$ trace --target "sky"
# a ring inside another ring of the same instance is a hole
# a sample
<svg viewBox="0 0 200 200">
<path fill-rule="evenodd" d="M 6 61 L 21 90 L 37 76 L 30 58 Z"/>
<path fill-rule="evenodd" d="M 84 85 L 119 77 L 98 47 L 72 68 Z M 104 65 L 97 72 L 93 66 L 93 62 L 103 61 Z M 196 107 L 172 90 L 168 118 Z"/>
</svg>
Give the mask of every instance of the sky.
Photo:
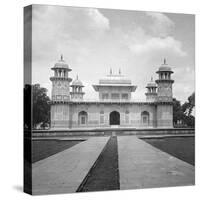
<svg viewBox="0 0 200 200">
<path fill-rule="evenodd" d="M 132 98 L 136 100 L 145 100 L 146 85 L 152 78 L 157 79 L 157 74 L 155 73 L 166 58 L 168 64 L 175 73 L 171 76 L 175 81 L 173 87 L 173 96 L 182 102 L 185 102 L 195 89 L 194 81 L 195 71 L 195 16 L 187 14 L 178 14 L 154 12 L 134 11 L 105 9 L 89 8 L 83 8 L 59 6 L 34 5 L 32 12 L 32 80 L 33 84 L 38 83 L 43 87 L 48 88 L 48 95 L 51 95 L 51 82 L 49 79 L 53 74 L 51 68 L 60 59 L 60 55 L 63 54 L 64 59 L 72 70 L 68 76 L 75 80 L 77 74 L 84 85 L 85 99 L 92 99 L 98 98 L 98 94 L 94 90 L 92 85 L 98 83 L 99 79 L 108 74 L 111 67 L 114 74 L 118 74 L 119 68 L 123 74 L 132 80 L 132 84 L 137 86 L 136 91 L 132 94 Z"/>
</svg>

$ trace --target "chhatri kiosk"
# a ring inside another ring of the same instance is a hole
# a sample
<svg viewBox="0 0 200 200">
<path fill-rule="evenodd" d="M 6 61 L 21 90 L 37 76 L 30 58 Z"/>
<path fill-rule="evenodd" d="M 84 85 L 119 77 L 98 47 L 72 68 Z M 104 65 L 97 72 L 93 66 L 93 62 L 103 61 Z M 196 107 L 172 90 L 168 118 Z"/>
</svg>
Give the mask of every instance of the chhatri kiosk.
<svg viewBox="0 0 200 200">
<path fill-rule="evenodd" d="M 158 79 L 154 82 L 152 79 L 146 86 L 147 90 L 146 94 L 146 101 L 140 102 L 134 101 L 131 94 L 136 91 L 137 86 L 133 85 L 131 80 L 122 75 L 120 70 L 118 74 L 113 74 L 111 69 L 109 75 L 108 75 L 100 79 L 98 84 L 92 86 L 99 95 L 99 99 L 95 100 L 84 100 L 84 92 L 83 90 L 84 86 L 77 76 L 75 80 L 73 80 L 69 77 L 69 73 L 71 70 L 61 55 L 61 59 L 51 68 L 54 72 L 54 74 L 50 79 L 52 82 L 51 115 L 51 129 L 55 130 L 92 128 L 103 128 L 116 127 L 145 128 L 173 128 L 173 116 L 172 93 L 172 85 L 174 81 L 170 78 L 173 72 L 165 60 L 156 73 L 158 74 Z"/>
</svg>

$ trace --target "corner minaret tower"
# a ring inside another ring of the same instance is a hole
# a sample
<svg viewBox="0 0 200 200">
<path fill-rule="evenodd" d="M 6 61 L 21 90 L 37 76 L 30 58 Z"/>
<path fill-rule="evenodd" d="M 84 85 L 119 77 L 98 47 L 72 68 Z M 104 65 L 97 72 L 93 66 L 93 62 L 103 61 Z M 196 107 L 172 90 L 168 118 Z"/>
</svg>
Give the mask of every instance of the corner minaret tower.
<svg viewBox="0 0 200 200">
<path fill-rule="evenodd" d="M 156 73 L 158 74 L 158 79 L 156 81 L 158 87 L 157 92 L 157 101 L 170 102 L 172 101 L 173 96 L 172 89 L 172 85 L 174 82 L 175 81 L 171 79 L 171 75 L 173 72 L 166 62 L 166 59 L 164 59 L 164 62 L 160 67 Z"/>
<path fill-rule="evenodd" d="M 153 77 L 151 77 L 151 81 L 147 84 L 146 89 L 147 87 L 147 92 L 145 93 L 146 97 L 146 101 L 151 102 L 156 100 L 157 98 L 157 86 L 155 82 L 153 81 Z"/>
<path fill-rule="evenodd" d="M 78 74 L 76 78 L 74 81 L 73 81 L 71 86 L 72 88 L 72 92 L 70 92 L 71 98 L 71 100 L 76 100 L 80 101 L 78 100 L 83 100 L 83 95 L 85 94 L 82 90 L 82 89 L 84 86 L 80 80 L 78 78 Z"/>
<path fill-rule="evenodd" d="M 70 99 L 70 91 L 69 86 L 70 88 L 70 83 L 72 80 L 72 79 L 68 77 L 68 72 L 71 71 L 71 70 L 64 60 L 62 54 L 61 57 L 59 61 L 55 64 L 53 68 L 51 68 L 54 72 L 54 77 L 53 75 L 50 79 L 52 82 L 52 101 L 61 102 L 69 101 Z"/>
<path fill-rule="evenodd" d="M 173 107 L 172 100 L 173 102 L 172 85 L 174 81 L 174 80 L 171 79 L 171 75 L 173 72 L 166 62 L 166 59 L 164 59 L 164 63 L 162 64 L 157 72 L 158 74 L 158 78 L 156 81 L 158 89 L 157 90 L 157 99 L 156 103 L 157 103 L 156 114 L 157 120 L 156 118 L 157 128 L 173 128 Z"/>
</svg>

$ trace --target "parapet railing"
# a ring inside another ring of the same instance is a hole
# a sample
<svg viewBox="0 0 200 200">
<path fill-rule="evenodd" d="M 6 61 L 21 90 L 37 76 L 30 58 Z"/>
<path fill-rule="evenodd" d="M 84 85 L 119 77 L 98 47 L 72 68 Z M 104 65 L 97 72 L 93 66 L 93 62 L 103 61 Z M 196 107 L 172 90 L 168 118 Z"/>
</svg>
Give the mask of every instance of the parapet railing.
<svg viewBox="0 0 200 200">
<path fill-rule="evenodd" d="M 45 130 L 33 130 L 25 133 L 24 137 L 32 137 L 59 136 L 103 136 L 110 135 L 114 132 L 118 135 L 136 135 L 140 136 L 149 135 L 168 135 L 168 136 L 172 135 L 177 136 L 181 135 L 185 135 L 190 136 L 188 135 L 194 136 L 195 134 L 195 129 L 193 128 L 144 128 L 95 128 L 88 128 L 86 129 L 77 129 L 51 130 L 53 129 Z"/>
<path fill-rule="evenodd" d="M 79 101 L 94 102 L 146 102 L 146 99 L 92 99 L 86 98 L 85 100 L 85 98 L 82 100 L 78 100 L 74 99 L 70 101 Z"/>
</svg>

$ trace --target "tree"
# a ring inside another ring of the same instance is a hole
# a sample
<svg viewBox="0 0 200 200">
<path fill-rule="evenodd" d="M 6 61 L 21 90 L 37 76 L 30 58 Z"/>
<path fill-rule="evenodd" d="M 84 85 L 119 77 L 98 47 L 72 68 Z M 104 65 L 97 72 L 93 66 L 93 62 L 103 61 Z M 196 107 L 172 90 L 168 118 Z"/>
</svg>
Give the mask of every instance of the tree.
<svg viewBox="0 0 200 200">
<path fill-rule="evenodd" d="M 191 93 L 193 94 L 188 97 L 188 101 L 183 104 L 182 106 L 184 113 L 188 116 L 190 116 L 191 115 L 193 110 L 195 106 L 195 93 Z"/>
<path fill-rule="evenodd" d="M 195 118 L 192 114 L 193 110 L 195 106 L 195 94 L 193 91 L 192 96 L 191 94 L 188 98 L 188 102 L 187 100 L 182 106 L 182 109 L 185 115 L 185 119 L 184 119 L 186 124 L 188 125 L 186 126 L 193 127 L 195 126 Z"/>
<path fill-rule="evenodd" d="M 43 127 L 47 126 L 45 125 L 50 123 L 50 106 L 48 102 L 50 101 L 50 99 L 47 95 L 47 89 L 42 87 L 41 88 L 39 84 L 34 84 L 36 85 L 32 85 L 32 98 L 33 106 L 32 104 L 33 114 L 33 128 L 37 127 L 36 126 L 36 125 L 41 124 L 41 127 Z"/>
<path fill-rule="evenodd" d="M 179 120 L 180 121 L 186 126 L 189 127 L 194 127 L 195 125 L 195 118 L 192 114 L 193 110 L 195 106 L 195 93 L 192 93 L 192 95 L 188 97 L 188 101 L 181 105 L 180 101 L 173 99 L 173 120 L 174 124 L 177 124 Z"/>
<path fill-rule="evenodd" d="M 176 124 L 181 120 L 183 123 L 184 121 L 185 115 L 182 109 L 182 107 L 180 101 L 179 101 L 174 98 L 173 99 L 173 123 Z"/>
</svg>

